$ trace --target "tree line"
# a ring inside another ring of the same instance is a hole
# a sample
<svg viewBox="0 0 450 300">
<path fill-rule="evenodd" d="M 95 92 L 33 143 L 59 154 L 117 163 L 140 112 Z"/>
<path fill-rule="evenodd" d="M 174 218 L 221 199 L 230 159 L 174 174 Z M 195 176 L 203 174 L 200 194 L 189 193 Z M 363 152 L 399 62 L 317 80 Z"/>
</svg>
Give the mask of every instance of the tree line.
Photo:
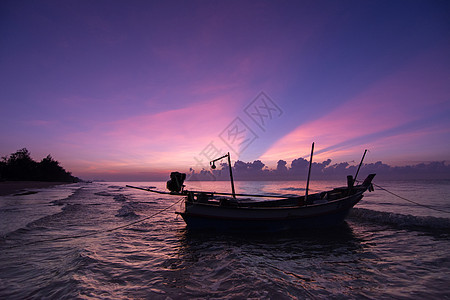
<svg viewBox="0 0 450 300">
<path fill-rule="evenodd" d="M 38 162 L 35 161 L 31 158 L 30 153 L 25 147 L 7 156 L 1 158 L 0 165 L 0 180 L 5 181 L 7 180 L 12 181 L 44 181 L 67 182 L 76 182 L 80 181 L 79 178 L 73 176 L 62 167 L 59 162 L 55 160 L 49 155 Z"/>
</svg>

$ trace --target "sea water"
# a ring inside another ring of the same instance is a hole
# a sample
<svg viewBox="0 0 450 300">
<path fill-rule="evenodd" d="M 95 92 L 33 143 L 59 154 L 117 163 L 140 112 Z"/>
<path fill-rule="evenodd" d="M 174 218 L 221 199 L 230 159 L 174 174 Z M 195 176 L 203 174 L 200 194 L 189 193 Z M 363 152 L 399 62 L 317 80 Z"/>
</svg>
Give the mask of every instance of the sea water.
<svg viewBox="0 0 450 300">
<path fill-rule="evenodd" d="M 343 225 L 332 230 L 283 232 L 274 234 L 236 232 L 188 231 L 185 224 L 174 212 L 181 209 L 181 197 L 155 194 L 125 187 L 126 184 L 164 189 L 164 182 L 114 183 L 79 183 L 38 190 L 36 194 L 0 197 L 0 299 L 185 299 L 189 298 L 240 299 L 244 298 L 265 299 L 365 299 L 450 299 L 450 181 L 401 181 L 379 182 L 375 180 L 377 185 L 401 197 L 397 197 L 377 187 L 373 193 L 368 193 L 353 210 Z M 304 194 L 305 182 L 236 182 L 236 192 L 241 193 L 279 193 L 289 195 Z M 221 192 L 230 192 L 230 182 L 186 182 L 191 189 Z M 319 181 L 310 183 L 311 193 L 345 185 L 338 181 Z"/>
</svg>

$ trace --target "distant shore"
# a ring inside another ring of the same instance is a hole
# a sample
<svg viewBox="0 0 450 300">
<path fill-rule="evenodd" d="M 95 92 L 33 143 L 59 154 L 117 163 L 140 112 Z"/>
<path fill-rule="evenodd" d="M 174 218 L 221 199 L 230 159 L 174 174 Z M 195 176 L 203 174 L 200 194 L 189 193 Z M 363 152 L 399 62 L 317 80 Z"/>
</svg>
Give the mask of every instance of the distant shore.
<svg viewBox="0 0 450 300">
<path fill-rule="evenodd" d="M 28 189 L 35 189 L 53 187 L 51 186 L 66 184 L 72 184 L 69 182 L 54 182 L 32 181 L 6 181 L 4 182 L 0 182 L 0 196 L 2 196 L 19 193 L 23 192 Z"/>
</svg>

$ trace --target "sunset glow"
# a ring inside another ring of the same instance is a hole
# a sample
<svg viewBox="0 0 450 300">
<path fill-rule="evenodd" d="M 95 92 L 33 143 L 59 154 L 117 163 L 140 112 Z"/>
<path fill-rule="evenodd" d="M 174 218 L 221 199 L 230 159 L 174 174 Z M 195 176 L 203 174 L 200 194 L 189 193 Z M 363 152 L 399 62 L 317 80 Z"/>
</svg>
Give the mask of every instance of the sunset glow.
<svg viewBox="0 0 450 300">
<path fill-rule="evenodd" d="M 150 180 L 161 177 L 173 170 L 188 171 L 190 167 L 201 171 L 199 160 L 210 144 L 222 154 L 231 152 L 234 160 L 252 161 L 259 159 L 272 168 L 281 159 L 288 161 L 309 155 L 311 143 L 316 141 L 316 160 L 358 161 L 364 149 L 369 149 L 368 162 L 382 161 L 394 165 L 403 165 L 413 162 L 450 161 L 450 33 L 449 3 L 444 1 L 309 2 L 301 1 L 282 2 L 188 2 L 174 1 L 152 2 L 68 1 L 51 3 L 47 1 L 2 1 L 1 6 L 0 36 L 1 126 L 0 155 L 5 156 L 25 146 L 37 160 L 50 154 L 76 176 L 83 178 Z M 244 127 L 249 135 L 241 137 L 240 144 L 229 134 L 242 132 Z"/>
</svg>

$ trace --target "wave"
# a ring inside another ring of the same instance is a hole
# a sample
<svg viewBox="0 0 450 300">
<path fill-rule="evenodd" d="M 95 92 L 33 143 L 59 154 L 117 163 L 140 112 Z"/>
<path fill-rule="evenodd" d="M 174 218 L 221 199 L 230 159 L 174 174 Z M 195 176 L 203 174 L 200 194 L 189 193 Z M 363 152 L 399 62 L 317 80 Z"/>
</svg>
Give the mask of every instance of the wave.
<svg viewBox="0 0 450 300">
<path fill-rule="evenodd" d="M 281 188 L 281 190 L 294 191 L 304 191 L 307 189 L 303 188 L 289 187 L 285 188 Z"/>
<path fill-rule="evenodd" d="M 72 199 L 76 199 L 83 190 L 83 188 L 81 187 L 79 187 L 74 190 L 73 190 L 71 194 L 64 198 L 56 200 L 51 201 L 50 203 L 57 206 L 60 206 L 68 204 Z"/>
<path fill-rule="evenodd" d="M 349 216 L 351 219 L 361 221 L 367 221 L 380 224 L 391 225 L 396 227 L 412 229 L 421 229 L 443 231 L 450 233 L 450 219 L 446 218 L 433 217 L 429 216 L 418 216 L 398 214 L 398 213 L 383 212 L 362 208 L 353 208 Z"/>
<path fill-rule="evenodd" d="M 83 187 L 79 187 L 75 189 L 68 195 L 64 198 L 55 200 L 49 202 L 50 206 L 56 206 L 52 208 L 45 206 L 38 208 L 38 212 L 34 214 L 35 218 L 31 218 L 27 215 L 17 215 L 17 221 L 15 225 L 10 228 L 7 232 L 2 233 L 2 238 L 7 239 L 13 237 L 17 234 L 23 233 L 28 231 L 56 226 L 55 224 L 65 219 L 67 214 L 76 213 L 83 208 L 84 204 L 73 203 L 73 200 L 79 199 L 80 194 L 84 191 Z M 62 206 L 59 208 L 55 207 L 57 206 Z"/>
<path fill-rule="evenodd" d="M 119 217 L 138 217 L 134 210 L 133 204 L 129 203 L 125 203 L 118 211 L 118 213 L 114 216 Z"/>
<path fill-rule="evenodd" d="M 113 198 L 115 201 L 120 202 L 124 202 L 128 199 L 127 198 L 126 196 L 122 194 L 117 194 L 119 195 L 115 195 Z"/>
<path fill-rule="evenodd" d="M 103 196 L 108 197 L 113 196 L 115 195 L 104 191 L 99 191 L 101 192 L 95 192 L 94 195 Z"/>
<path fill-rule="evenodd" d="M 111 193 L 104 191 L 99 191 L 101 192 L 96 192 L 93 194 L 97 196 L 108 197 L 112 197 L 115 201 L 122 202 L 126 201 L 127 199 L 127 197 L 125 195 L 121 194 L 117 194 Z"/>
<path fill-rule="evenodd" d="M 109 189 L 113 189 L 122 190 L 126 187 L 122 186 L 110 185 L 112 186 L 108 186 Z"/>
</svg>

